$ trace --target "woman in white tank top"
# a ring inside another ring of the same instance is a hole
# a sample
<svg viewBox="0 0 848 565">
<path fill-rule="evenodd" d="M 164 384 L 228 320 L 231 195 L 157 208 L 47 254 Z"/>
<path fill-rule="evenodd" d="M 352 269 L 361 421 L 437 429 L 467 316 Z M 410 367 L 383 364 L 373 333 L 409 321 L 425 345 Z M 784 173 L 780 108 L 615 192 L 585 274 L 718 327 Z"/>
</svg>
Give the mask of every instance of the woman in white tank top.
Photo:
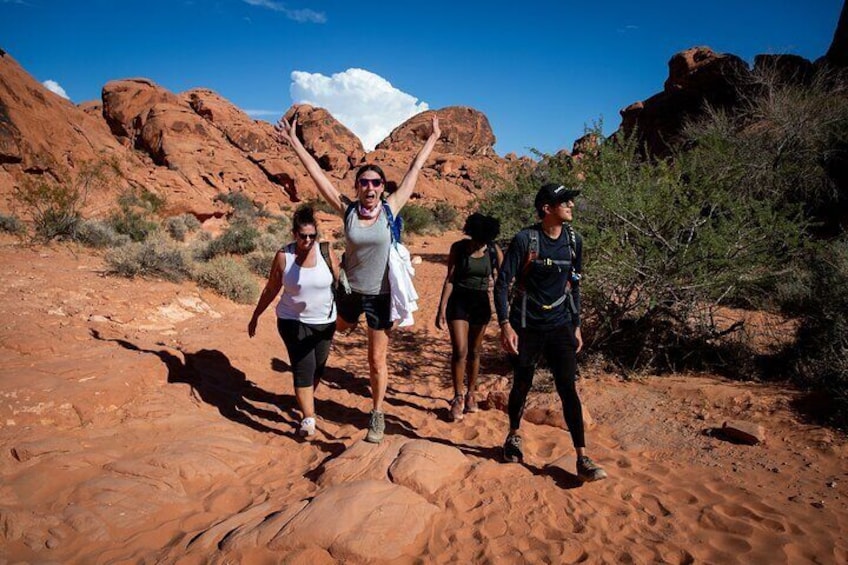
<svg viewBox="0 0 848 565">
<path fill-rule="evenodd" d="M 335 331 L 336 309 L 332 291 L 334 272 L 338 272 L 338 263 L 328 245 L 326 249 L 330 264 L 326 260 L 317 241 L 317 227 L 312 208 L 302 207 L 295 212 L 292 223 L 295 240 L 276 253 L 268 280 L 248 325 L 249 337 L 255 336 L 258 319 L 278 294 L 279 299 L 276 309 L 278 330 L 287 349 L 294 380 L 295 395 L 303 416 L 299 431 L 300 435 L 310 438 L 315 432 L 314 390 L 318 385 L 328 358 L 331 342 Z"/>
</svg>

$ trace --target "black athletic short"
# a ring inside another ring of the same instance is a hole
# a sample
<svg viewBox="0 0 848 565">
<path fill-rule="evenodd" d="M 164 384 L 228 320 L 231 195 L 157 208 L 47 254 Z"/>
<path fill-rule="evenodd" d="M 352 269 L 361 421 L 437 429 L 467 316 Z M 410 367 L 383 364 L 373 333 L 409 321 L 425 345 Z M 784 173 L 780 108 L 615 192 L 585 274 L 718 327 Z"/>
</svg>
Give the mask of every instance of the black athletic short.
<svg viewBox="0 0 848 565">
<path fill-rule="evenodd" d="M 473 290 L 458 286 L 454 286 L 446 308 L 446 318 L 448 321 L 459 320 L 465 320 L 471 325 L 485 325 L 490 322 L 492 314 L 488 290 Z"/>
<path fill-rule="evenodd" d="M 391 316 L 391 294 L 367 295 L 353 292 L 350 294 L 337 296 L 337 303 L 338 313 L 348 324 L 357 324 L 360 317 L 364 311 L 368 327 L 375 330 L 388 329 L 392 327 Z"/>
</svg>

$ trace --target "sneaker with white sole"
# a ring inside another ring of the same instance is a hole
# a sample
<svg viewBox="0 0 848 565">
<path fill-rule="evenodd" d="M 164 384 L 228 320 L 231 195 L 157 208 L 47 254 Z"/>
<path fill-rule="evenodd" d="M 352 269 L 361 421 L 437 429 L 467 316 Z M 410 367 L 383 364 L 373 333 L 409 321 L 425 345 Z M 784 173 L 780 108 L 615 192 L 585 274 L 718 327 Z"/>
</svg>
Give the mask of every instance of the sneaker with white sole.
<svg viewBox="0 0 848 565">
<path fill-rule="evenodd" d="M 314 435 L 316 430 L 316 421 L 314 417 L 307 417 L 302 420 L 299 428 L 298 433 L 301 437 L 310 437 Z"/>
<path fill-rule="evenodd" d="M 385 429 L 384 412 L 372 411 L 367 434 L 366 433 L 365 441 L 372 443 L 379 443 L 383 440 Z"/>
</svg>

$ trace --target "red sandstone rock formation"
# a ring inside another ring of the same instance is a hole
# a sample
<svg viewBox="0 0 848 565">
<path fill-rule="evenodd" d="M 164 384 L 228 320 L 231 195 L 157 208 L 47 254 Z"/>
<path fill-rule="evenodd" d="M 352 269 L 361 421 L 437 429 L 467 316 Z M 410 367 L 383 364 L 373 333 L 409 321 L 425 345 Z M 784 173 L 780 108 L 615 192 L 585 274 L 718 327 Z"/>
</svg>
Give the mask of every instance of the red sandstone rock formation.
<svg viewBox="0 0 848 565">
<path fill-rule="evenodd" d="M 737 56 L 728 54 L 717 54 L 707 47 L 695 47 L 674 55 L 669 62 L 669 76 L 665 83 L 663 92 L 657 94 L 644 101 L 632 104 L 621 111 L 622 119 L 621 130 L 628 135 L 635 131 L 647 152 L 656 155 L 666 154 L 677 143 L 685 121 L 701 115 L 706 105 L 722 108 L 734 107 L 740 100 L 739 91 L 749 73 L 747 64 Z"/>
<path fill-rule="evenodd" d="M 177 95 L 144 78 L 111 81 L 103 87 L 102 102 L 86 102 L 78 107 L 46 90 L 5 53 L 0 61 L 0 210 L 10 210 L 15 206 L 11 196 L 16 186 L 34 175 L 46 175 L 56 182 L 70 182 L 84 163 L 107 159 L 118 165 L 119 177 L 104 194 L 92 195 L 86 215 L 106 213 L 114 204 L 117 193 L 129 187 L 143 188 L 166 198 L 168 213 L 190 212 L 203 219 L 226 212 L 213 198 L 220 192 L 242 191 L 272 212 L 298 201 L 316 197 L 316 188 L 292 150 L 276 141 L 272 124 L 255 120 L 209 89 L 194 89 Z M 439 111 L 444 135 L 420 176 L 416 198 L 446 201 L 462 207 L 490 185 L 496 175 L 504 175 L 509 164 L 494 153 L 494 136 L 484 115 L 469 108 L 447 108 Z M 351 186 L 357 165 L 367 161 L 382 165 L 392 183 L 399 183 L 430 130 L 430 112 L 415 116 L 397 128 L 374 152 L 366 155 L 358 138 L 323 109 L 301 104 L 285 113 L 290 118 L 297 111 L 303 143 L 342 191 Z"/>
</svg>

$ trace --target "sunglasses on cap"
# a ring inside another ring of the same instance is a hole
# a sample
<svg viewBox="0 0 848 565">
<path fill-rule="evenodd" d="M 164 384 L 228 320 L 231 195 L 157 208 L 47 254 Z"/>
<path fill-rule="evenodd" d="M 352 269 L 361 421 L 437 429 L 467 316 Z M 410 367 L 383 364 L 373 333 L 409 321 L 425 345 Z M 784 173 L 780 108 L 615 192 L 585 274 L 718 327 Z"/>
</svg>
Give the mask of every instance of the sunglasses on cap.
<svg viewBox="0 0 848 565">
<path fill-rule="evenodd" d="M 366 188 L 370 185 L 375 188 L 379 188 L 383 183 L 382 179 L 378 178 L 374 179 L 364 178 L 358 178 L 359 187 Z"/>
<path fill-rule="evenodd" d="M 301 233 L 299 232 L 296 234 L 299 239 L 304 240 L 312 240 L 316 239 L 317 235 L 317 233 Z"/>
</svg>

